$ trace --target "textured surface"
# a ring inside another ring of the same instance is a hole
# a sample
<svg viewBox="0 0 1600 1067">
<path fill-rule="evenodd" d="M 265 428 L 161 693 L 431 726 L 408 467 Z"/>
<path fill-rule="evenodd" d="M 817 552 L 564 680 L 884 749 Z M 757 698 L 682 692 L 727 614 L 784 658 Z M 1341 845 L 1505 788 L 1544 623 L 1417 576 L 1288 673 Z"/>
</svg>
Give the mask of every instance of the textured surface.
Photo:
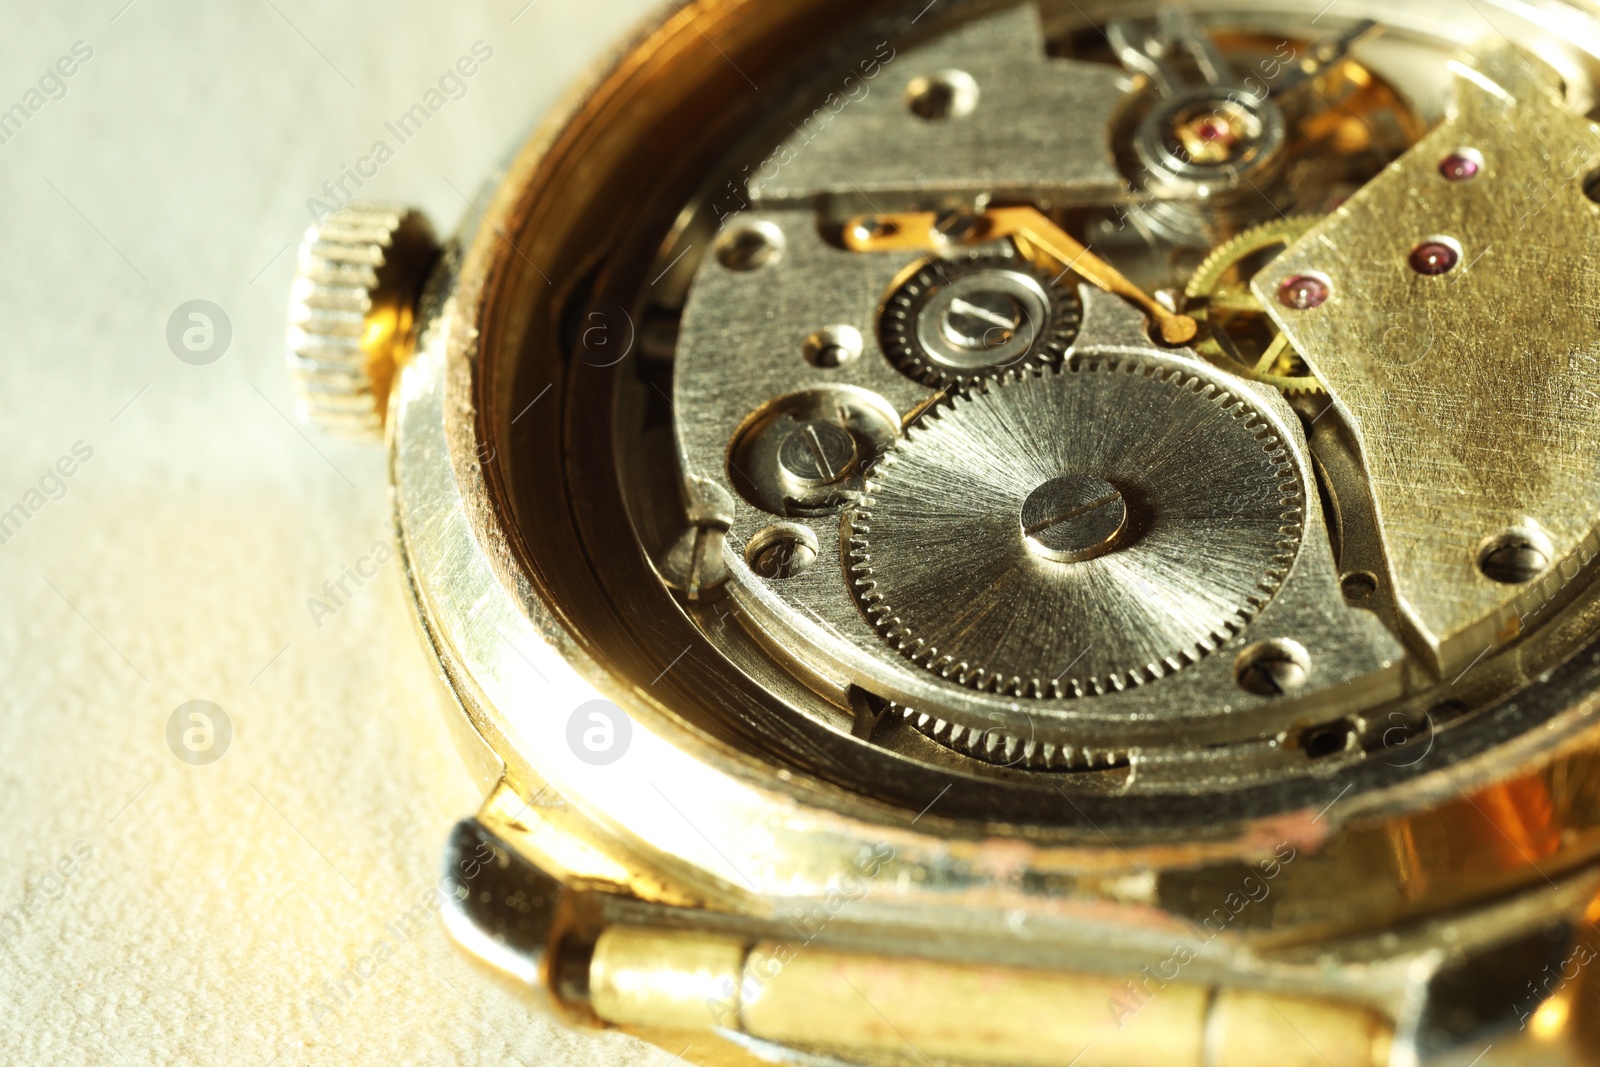
<svg viewBox="0 0 1600 1067">
<path fill-rule="evenodd" d="M 1600 127 L 1562 107 L 1555 75 L 1491 35 L 1470 62 L 1455 63 L 1455 109 L 1449 121 L 1256 276 L 1253 289 L 1336 399 L 1364 454 L 1401 610 L 1448 676 L 1463 669 L 1518 626 L 1516 616 L 1538 607 L 1594 556 L 1595 519 L 1600 503 L 1593 472 L 1600 459 L 1600 331 L 1592 311 L 1600 302 L 1596 228 L 1600 208 L 1585 195 L 1584 182 L 1600 152 Z M 1477 571 L 1482 545 L 1506 531 L 1531 529 L 1546 536 L 1560 569 L 1515 592 Z M 1318 272 L 1330 279 L 1332 296 L 1313 311 L 1289 311 L 1275 297 L 1286 279 Z M 1459 265 L 1442 275 L 1423 275 L 1409 265 L 1414 246 L 1436 240 L 1455 244 Z M 1439 172 L 1440 162 L 1466 145 L 1483 154 L 1482 172 L 1471 181 L 1450 182 Z"/>
<path fill-rule="evenodd" d="M 1132 362 L 1082 361 L 1063 371 L 1024 372 L 937 408 L 890 451 L 868 486 L 869 498 L 850 517 L 854 585 L 879 630 L 899 651 L 945 676 L 982 689 L 1031 697 L 1083 696 L 1117 690 L 1164 676 L 1215 650 L 1244 625 L 1276 590 L 1292 563 L 1303 515 L 1298 476 L 1285 444 L 1249 406 L 1201 379 Z M 1021 529 L 1030 494 L 1049 481 L 1070 474 L 1086 474 L 1107 481 L 1129 501 L 1129 524 L 1116 549 L 1089 561 L 1060 564 L 1031 552 Z"/>
<path fill-rule="evenodd" d="M 887 43 L 840 80 L 837 88 L 753 176 L 752 194 L 771 204 L 840 196 L 860 210 L 892 210 L 899 204 L 988 193 L 1001 200 L 1041 196 L 1061 202 L 1115 200 L 1126 188 L 1112 161 L 1107 127 L 1123 96 L 1121 72 L 1101 65 L 1047 58 L 1036 6 L 1022 5 L 968 25 L 901 54 Z M 959 107 L 947 117 L 922 119 L 907 105 L 924 85 L 952 77 L 971 81 L 975 89 L 968 112 Z M 1060 122 L 1063 113 L 1072 113 L 1080 121 Z"/>
<path fill-rule="evenodd" d="M 373 171 L 361 196 L 421 205 L 448 231 L 493 165 L 592 58 L 646 10 L 642 0 L 495 2 L 390 6 L 378 24 L 364 10 L 286 0 L 244 5 L 115 1 L 10 11 L 1 54 L 0 108 L 16 103 L 79 40 L 92 53 L 0 148 L 9 253 L 0 260 L 8 352 L 0 367 L 0 513 L 20 502 L 25 514 L 0 531 L 0 661 L 7 671 L 0 734 L 0 1061 L 33 1064 L 667 1064 L 672 1056 L 619 1040 L 588 1041 L 557 1033 L 460 959 L 431 915 L 418 929 L 399 921 L 430 891 L 446 829 L 479 799 L 452 746 L 403 602 L 396 563 L 374 548 L 390 539 L 381 450 L 336 444 L 292 425 L 281 347 L 294 243 L 311 220 L 306 202 L 346 166 Z M 214 701 L 232 722 L 230 748 L 210 766 L 180 763 L 165 742 L 168 716 L 189 700 Z M 228 350 L 173 355 L 167 320 L 192 299 L 216 303 L 232 324 Z M 478 40 L 494 51 L 404 143 L 384 126 L 420 101 Z M 348 568 L 377 573 L 334 601 L 321 588 Z M 392 158 L 362 164 L 382 138 Z M 385 927 L 419 930 L 401 941 Z"/>
</svg>

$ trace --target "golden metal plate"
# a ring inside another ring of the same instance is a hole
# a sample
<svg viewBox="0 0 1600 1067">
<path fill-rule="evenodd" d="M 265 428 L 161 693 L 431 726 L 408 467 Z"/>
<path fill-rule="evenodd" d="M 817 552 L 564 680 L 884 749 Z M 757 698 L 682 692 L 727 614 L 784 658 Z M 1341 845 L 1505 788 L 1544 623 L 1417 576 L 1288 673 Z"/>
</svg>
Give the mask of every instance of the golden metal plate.
<svg viewBox="0 0 1600 1067">
<path fill-rule="evenodd" d="M 1600 127 L 1565 108 L 1555 72 L 1496 38 L 1453 64 L 1455 100 L 1451 116 L 1403 158 L 1275 260 L 1252 284 L 1257 296 L 1329 390 L 1367 470 L 1401 615 L 1446 678 L 1465 669 L 1499 641 L 1520 634 L 1522 617 L 1552 597 L 1595 553 L 1595 524 L 1600 502 L 1600 208 L 1585 195 L 1585 178 L 1600 157 Z M 1549 539 L 1553 569 L 1542 578 L 1516 590 L 1480 572 L 1479 559 L 1494 537 L 1517 530 Z M 1327 280 L 1332 294 L 1320 307 L 1296 311 L 1279 301 L 1280 287 L 1300 275 Z M 1411 266 L 1412 251 L 1426 241 L 1457 247 L 1459 263 L 1445 274 L 1425 275 Z M 1476 178 L 1453 182 L 1441 172 L 1442 161 L 1461 151 L 1483 160 Z"/>
</svg>

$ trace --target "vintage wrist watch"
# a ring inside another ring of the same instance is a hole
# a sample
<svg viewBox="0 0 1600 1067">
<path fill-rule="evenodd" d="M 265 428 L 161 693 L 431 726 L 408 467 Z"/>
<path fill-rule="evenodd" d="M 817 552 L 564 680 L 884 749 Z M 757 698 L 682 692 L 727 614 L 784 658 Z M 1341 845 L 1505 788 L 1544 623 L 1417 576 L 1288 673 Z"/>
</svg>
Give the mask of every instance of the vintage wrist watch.
<svg viewBox="0 0 1600 1067">
<path fill-rule="evenodd" d="M 1380 1067 L 1600 1064 L 1600 593 L 1600 125 L 1600 6 L 1585 0 L 1192 0 L 1181 5 L 1090 0 L 703 0 L 667 8 L 530 139 L 442 247 L 415 211 L 345 205 L 308 235 L 291 306 L 291 369 L 305 409 L 328 430 L 388 439 L 397 530 L 420 631 L 458 705 L 460 743 L 488 798 L 448 844 L 441 913 L 463 948 L 574 1026 L 628 1030 L 696 1063 L 1067 1065 L 1083 1067 Z"/>
</svg>

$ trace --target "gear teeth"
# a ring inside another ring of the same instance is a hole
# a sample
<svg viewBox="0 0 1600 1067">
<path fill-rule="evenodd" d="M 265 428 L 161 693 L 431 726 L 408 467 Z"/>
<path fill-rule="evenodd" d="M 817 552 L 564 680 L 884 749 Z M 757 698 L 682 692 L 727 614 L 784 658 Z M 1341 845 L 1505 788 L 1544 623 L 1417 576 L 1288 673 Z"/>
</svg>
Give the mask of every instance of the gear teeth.
<svg viewBox="0 0 1600 1067">
<path fill-rule="evenodd" d="M 379 305 L 404 292 L 408 301 L 420 285 L 419 264 L 430 264 L 437 256 L 437 244 L 425 219 L 414 210 L 379 205 L 349 205 L 307 230 L 299 249 L 296 278 L 291 289 L 287 361 L 300 413 L 330 434 L 357 440 L 382 438 L 389 379 L 373 377 L 374 354 L 369 348 L 368 315 Z"/>
<path fill-rule="evenodd" d="M 1039 371 L 1062 364 L 1082 325 L 1083 307 L 1076 294 L 1060 286 L 1055 278 L 1034 267 L 1012 248 L 1008 251 L 978 250 L 955 258 L 927 260 L 909 274 L 886 302 L 879 323 L 879 338 L 883 351 L 904 375 L 933 388 L 984 390 L 993 378 L 1023 370 Z M 930 359 L 916 338 L 918 314 L 928 294 L 970 272 L 998 268 L 1031 274 L 1050 296 L 1051 320 L 1028 353 L 1008 368 L 983 368 L 961 374 Z M 919 431 L 916 426 L 907 429 L 907 437 Z"/>
<path fill-rule="evenodd" d="M 1192 276 L 1186 291 L 1190 314 L 1206 328 L 1208 316 L 1205 301 L 1215 294 L 1232 268 L 1247 258 L 1280 244 L 1287 246 L 1307 234 L 1321 222 L 1321 216 L 1294 216 L 1271 221 L 1249 229 L 1214 249 Z M 1306 368 L 1302 357 L 1294 357 L 1295 369 L 1306 373 L 1286 375 L 1257 372 L 1253 367 L 1243 367 L 1213 338 L 1203 332 L 1195 347 L 1202 355 L 1230 373 L 1271 386 L 1288 395 L 1308 396 L 1326 394 L 1325 386 Z"/>
<path fill-rule="evenodd" d="M 1009 734 L 992 726 L 981 730 L 952 723 L 901 704 L 890 702 L 891 713 L 897 714 L 924 736 L 959 753 L 995 766 L 1021 770 L 1073 773 L 1114 770 L 1128 767 L 1137 750 L 1129 749 L 1097 749 L 1069 746 Z"/>
<path fill-rule="evenodd" d="M 1072 700 L 1123 692 L 1175 674 L 1224 646 L 1269 602 L 1293 567 L 1303 533 L 1304 504 L 1299 474 L 1290 450 L 1274 432 L 1270 421 L 1248 402 L 1218 384 L 1184 370 L 1124 357 L 1095 356 L 1076 360 L 1061 367 L 1015 369 L 949 395 L 929 409 L 928 418 L 936 421 L 977 403 L 991 403 L 1018 383 L 1054 376 L 1107 373 L 1137 376 L 1180 390 L 1236 419 L 1260 449 L 1279 487 L 1278 540 L 1253 591 L 1242 594 L 1233 616 L 1221 619 L 1212 632 L 1157 660 L 1098 677 L 1055 677 L 1002 675 L 945 651 L 913 631 L 882 590 L 874 558 L 871 524 L 884 481 L 916 441 L 905 438 L 891 446 L 884 461 L 868 480 L 860 507 L 845 514 L 845 529 L 852 588 L 865 615 L 892 649 L 939 677 L 964 687 L 1003 696 L 1041 700 Z"/>
</svg>

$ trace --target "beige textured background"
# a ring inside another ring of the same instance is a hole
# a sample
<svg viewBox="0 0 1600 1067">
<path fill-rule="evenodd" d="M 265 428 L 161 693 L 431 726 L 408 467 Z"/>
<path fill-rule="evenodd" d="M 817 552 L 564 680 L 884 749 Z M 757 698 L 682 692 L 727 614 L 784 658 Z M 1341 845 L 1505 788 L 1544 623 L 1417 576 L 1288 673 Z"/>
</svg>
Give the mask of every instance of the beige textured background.
<svg viewBox="0 0 1600 1067">
<path fill-rule="evenodd" d="M 669 1064 L 671 1056 L 620 1040 L 589 1041 L 556 1032 L 459 958 L 433 923 L 341 996 L 329 988 L 433 882 L 444 832 L 478 800 L 451 746 L 391 563 L 319 629 L 305 602 L 389 533 L 381 453 L 296 430 L 280 361 L 285 295 L 309 197 L 360 155 L 478 39 L 495 49 L 491 62 L 363 189 L 363 195 L 422 205 L 448 231 L 491 168 L 584 66 L 646 11 L 648 0 L 493 0 L 464 3 L 319 4 L 310 0 L 96 0 L 92 3 L 9 5 L 0 39 L 0 110 L 15 104 L 77 40 L 95 53 L 0 151 L 0 196 L 6 220 L 0 278 L 6 352 L 0 362 L 0 512 L 19 502 L 78 440 L 95 454 L 0 550 L 0 916 L 0 1019 L 0 1061 L 22 1064 Z M 191 767 L 174 758 L 163 738 L 168 715 L 193 698 L 217 702 L 234 724 L 231 748 L 214 766 Z M 179 304 L 199 297 L 223 306 L 234 328 L 230 350 L 209 367 L 181 363 L 166 347 L 166 321 Z M 64 856 L 73 872 L 64 887 L 50 871 Z"/>
</svg>

